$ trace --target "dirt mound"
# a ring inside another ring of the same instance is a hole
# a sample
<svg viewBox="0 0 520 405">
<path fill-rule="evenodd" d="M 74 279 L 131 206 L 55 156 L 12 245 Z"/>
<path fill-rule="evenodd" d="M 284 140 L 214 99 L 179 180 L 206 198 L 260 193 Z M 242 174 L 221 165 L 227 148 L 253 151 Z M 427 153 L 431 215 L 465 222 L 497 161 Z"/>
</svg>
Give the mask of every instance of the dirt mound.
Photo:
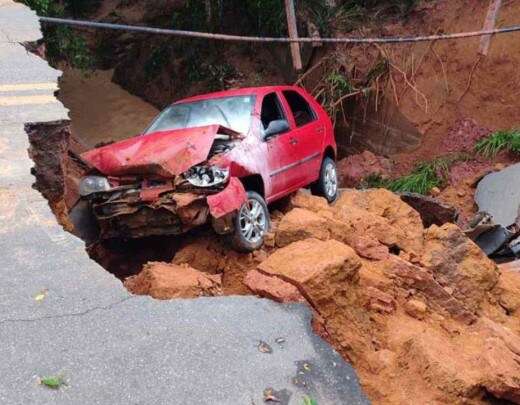
<svg viewBox="0 0 520 405">
<path fill-rule="evenodd" d="M 221 276 L 217 275 L 210 275 L 199 271 L 192 268 L 187 265 L 180 265 L 155 262 L 146 264 L 143 269 L 138 275 L 130 277 L 125 281 L 125 285 L 132 293 L 140 295 L 149 295 L 156 299 L 187 298 L 193 298 L 201 296 L 213 296 L 222 294 L 221 285 Z"/>
<path fill-rule="evenodd" d="M 216 238 L 214 234 L 210 236 L 202 236 L 188 238 L 174 256 L 172 263 L 180 265 L 187 264 L 195 269 L 209 274 L 222 276 L 222 284 L 223 292 L 227 295 L 240 295 L 251 294 L 243 281 L 247 271 L 255 268 L 267 255 L 264 250 L 257 251 L 251 254 L 238 253 L 230 248 L 225 242 Z"/>
</svg>

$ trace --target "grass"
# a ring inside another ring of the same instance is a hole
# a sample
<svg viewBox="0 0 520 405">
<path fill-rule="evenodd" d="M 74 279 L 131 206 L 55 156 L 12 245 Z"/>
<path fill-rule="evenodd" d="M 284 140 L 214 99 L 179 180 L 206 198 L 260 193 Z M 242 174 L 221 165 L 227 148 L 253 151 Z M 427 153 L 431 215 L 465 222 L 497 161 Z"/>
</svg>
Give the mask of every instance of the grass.
<svg viewBox="0 0 520 405">
<path fill-rule="evenodd" d="M 459 155 L 454 156 L 442 157 L 428 162 L 424 162 L 416 166 L 414 170 L 408 175 L 393 179 L 383 179 L 380 175 L 374 174 L 368 176 L 361 182 L 361 188 L 385 188 L 395 192 L 412 192 L 426 195 L 435 187 L 440 187 L 445 184 L 450 166 L 455 162 L 465 158 Z"/>
<path fill-rule="evenodd" d="M 487 158 L 492 158 L 502 151 L 507 151 L 515 153 L 520 153 L 520 129 L 512 129 L 514 130 L 502 131 L 496 131 L 489 136 L 478 141 L 475 146 L 475 152 Z"/>
</svg>

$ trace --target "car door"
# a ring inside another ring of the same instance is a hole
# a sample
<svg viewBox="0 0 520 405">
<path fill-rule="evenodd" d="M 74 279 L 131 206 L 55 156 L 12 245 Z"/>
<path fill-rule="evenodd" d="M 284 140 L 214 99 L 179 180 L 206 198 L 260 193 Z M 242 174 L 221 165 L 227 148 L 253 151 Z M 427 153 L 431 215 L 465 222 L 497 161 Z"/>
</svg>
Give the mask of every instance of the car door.
<svg viewBox="0 0 520 405">
<path fill-rule="evenodd" d="M 268 137 L 264 141 L 267 146 L 267 154 L 266 158 L 269 190 L 266 196 L 269 202 L 284 194 L 294 185 L 296 176 L 294 171 L 296 160 L 294 154 L 294 139 L 289 129 L 288 131 Z M 264 131 L 265 131 L 271 121 L 280 120 L 287 120 L 287 114 L 281 101 L 279 95 L 275 92 L 266 94 L 263 100 L 261 110 L 261 119 Z"/>
<path fill-rule="evenodd" d="M 292 129 L 290 134 L 292 150 L 291 154 L 298 163 L 298 166 L 293 180 L 297 182 L 300 186 L 306 185 L 314 181 L 318 178 L 321 164 L 321 153 L 325 129 L 324 123 L 319 120 L 317 114 L 303 95 L 294 90 L 282 90 L 284 104 L 289 112 L 289 119 Z"/>
</svg>

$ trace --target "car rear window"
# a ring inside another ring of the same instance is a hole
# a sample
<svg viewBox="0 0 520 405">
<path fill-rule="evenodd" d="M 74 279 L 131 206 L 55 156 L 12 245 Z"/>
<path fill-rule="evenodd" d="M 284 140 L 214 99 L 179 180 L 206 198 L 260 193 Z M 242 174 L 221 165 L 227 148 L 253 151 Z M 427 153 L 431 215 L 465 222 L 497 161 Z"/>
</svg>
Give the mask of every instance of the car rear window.
<svg viewBox="0 0 520 405">
<path fill-rule="evenodd" d="M 301 127 L 315 120 L 316 120 L 316 114 L 312 109 L 307 101 L 298 93 L 295 91 L 287 90 L 282 92 L 286 99 L 293 114 L 295 121 L 297 127 Z"/>
</svg>

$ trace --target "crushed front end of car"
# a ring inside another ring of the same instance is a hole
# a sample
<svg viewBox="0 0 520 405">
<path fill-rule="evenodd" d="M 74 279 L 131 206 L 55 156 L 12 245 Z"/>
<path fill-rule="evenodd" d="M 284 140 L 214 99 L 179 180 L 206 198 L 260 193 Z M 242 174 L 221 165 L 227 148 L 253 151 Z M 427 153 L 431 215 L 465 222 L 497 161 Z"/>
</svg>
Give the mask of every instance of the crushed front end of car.
<svg viewBox="0 0 520 405">
<path fill-rule="evenodd" d="M 230 176 L 229 169 L 209 164 L 208 159 L 231 150 L 241 138 L 239 134 L 218 125 L 203 127 L 159 132 L 133 138 L 86 152 L 82 157 L 92 168 L 92 175 L 84 177 L 79 186 L 82 202 L 86 203 L 96 223 L 99 239 L 126 238 L 139 238 L 155 235 L 178 235 L 211 221 L 217 233 L 231 232 L 233 215 L 247 199 L 245 190 L 239 179 Z"/>
</svg>

